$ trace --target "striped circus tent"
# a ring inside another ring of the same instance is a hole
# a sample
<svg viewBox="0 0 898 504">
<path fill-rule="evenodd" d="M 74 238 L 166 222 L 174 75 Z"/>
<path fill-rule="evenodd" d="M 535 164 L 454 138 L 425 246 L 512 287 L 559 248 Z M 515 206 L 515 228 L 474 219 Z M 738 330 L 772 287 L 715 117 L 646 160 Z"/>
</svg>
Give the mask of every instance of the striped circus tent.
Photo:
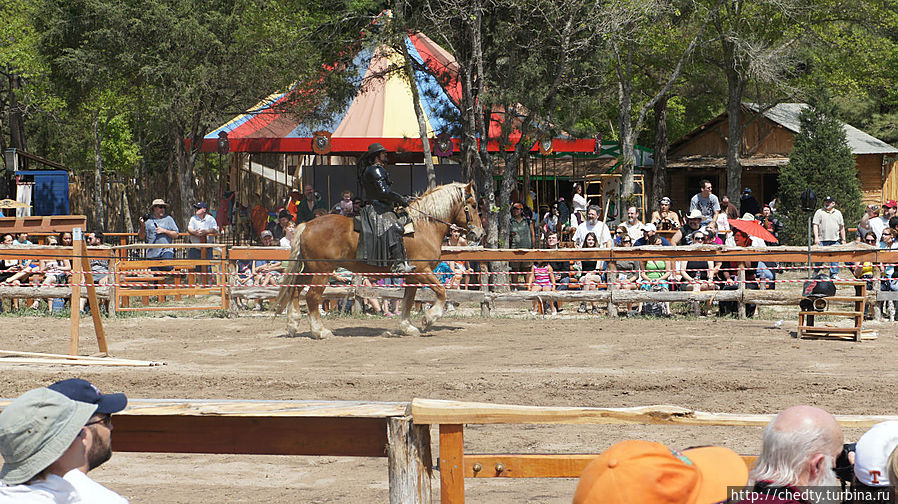
<svg viewBox="0 0 898 504">
<path fill-rule="evenodd" d="M 370 143 L 379 142 L 392 152 L 423 152 L 410 84 L 404 73 L 402 53 L 382 45 L 378 48 L 362 50 L 356 57 L 353 65 L 358 71 L 354 78 L 357 88 L 357 94 L 347 103 L 336 106 L 316 97 L 313 84 L 296 84 L 287 91 L 273 94 L 205 136 L 201 151 L 215 152 L 219 136 L 226 132 L 231 152 L 316 153 L 312 142 L 323 142 L 322 137 L 329 137 L 329 153 L 351 155 L 365 151 Z M 406 47 L 415 64 L 415 83 L 426 119 L 427 133 L 433 150 L 436 136 L 443 134 L 452 139 L 452 151 L 457 153 L 460 143 L 456 135 L 461 99 L 461 86 L 458 80 L 458 65 L 454 57 L 422 33 L 412 33 L 405 40 Z M 552 145 L 556 152 L 593 152 L 596 141 L 555 138 Z M 497 108 L 492 115 L 488 146 L 491 151 L 498 151 L 497 141 L 505 113 Z M 520 135 L 512 133 L 510 140 L 513 144 Z M 303 115 L 296 110 L 311 110 Z M 296 106 L 309 102 L 307 107 Z"/>
</svg>

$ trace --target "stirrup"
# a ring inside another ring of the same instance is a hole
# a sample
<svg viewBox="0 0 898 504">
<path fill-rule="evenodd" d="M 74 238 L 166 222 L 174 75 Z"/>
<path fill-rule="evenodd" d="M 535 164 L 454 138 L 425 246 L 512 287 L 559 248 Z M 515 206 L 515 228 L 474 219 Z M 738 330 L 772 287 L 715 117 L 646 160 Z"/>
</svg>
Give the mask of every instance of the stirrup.
<svg viewBox="0 0 898 504">
<path fill-rule="evenodd" d="M 411 265 L 406 261 L 395 262 L 391 269 L 391 272 L 396 273 L 409 273 L 413 272 L 416 268 L 415 266 Z"/>
</svg>

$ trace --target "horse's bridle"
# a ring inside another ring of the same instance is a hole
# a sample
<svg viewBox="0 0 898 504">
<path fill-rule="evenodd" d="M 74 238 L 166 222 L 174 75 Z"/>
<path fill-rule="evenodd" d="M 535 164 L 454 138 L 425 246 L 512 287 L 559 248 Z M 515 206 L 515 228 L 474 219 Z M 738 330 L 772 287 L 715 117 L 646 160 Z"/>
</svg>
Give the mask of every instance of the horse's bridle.
<svg viewBox="0 0 898 504">
<path fill-rule="evenodd" d="M 466 227 L 470 241 L 477 241 L 473 239 L 475 229 L 472 223 L 473 221 L 470 206 L 467 202 L 469 198 L 464 192 L 464 189 L 458 188 L 462 195 L 463 206 L 466 220 Z M 421 214 L 428 218 L 446 225 L 450 228 L 457 227 L 453 224 L 445 221 L 416 208 L 409 206 L 408 208 Z"/>
</svg>

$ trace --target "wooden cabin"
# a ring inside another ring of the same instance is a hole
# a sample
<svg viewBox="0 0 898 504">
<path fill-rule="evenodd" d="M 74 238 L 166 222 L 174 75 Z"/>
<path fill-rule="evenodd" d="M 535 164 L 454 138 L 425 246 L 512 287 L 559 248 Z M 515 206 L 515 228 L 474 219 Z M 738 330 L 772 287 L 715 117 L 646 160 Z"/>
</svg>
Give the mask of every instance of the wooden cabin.
<svg viewBox="0 0 898 504">
<path fill-rule="evenodd" d="M 743 167 L 742 186 L 751 188 L 756 198 L 762 202 L 769 202 L 778 194 L 778 174 L 781 167 L 788 163 L 795 135 L 800 131 L 799 112 L 808 105 L 801 103 L 781 103 L 764 112 L 761 117 L 756 117 L 760 108 L 755 104 L 743 103 L 741 121 L 746 125 L 740 154 Z M 728 114 L 722 113 L 671 144 L 668 151 L 669 188 L 668 193 L 673 200 L 675 208 L 686 207 L 691 197 L 698 192 L 699 180 L 710 179 L 718 196 L 726 193 L 726 165 Z M 890 199 L 898 199 L 898 149 L 848 124 L 843 124 L 847 139 L 854 155 L 865 203 L 881 203 Z"/>
</svg>

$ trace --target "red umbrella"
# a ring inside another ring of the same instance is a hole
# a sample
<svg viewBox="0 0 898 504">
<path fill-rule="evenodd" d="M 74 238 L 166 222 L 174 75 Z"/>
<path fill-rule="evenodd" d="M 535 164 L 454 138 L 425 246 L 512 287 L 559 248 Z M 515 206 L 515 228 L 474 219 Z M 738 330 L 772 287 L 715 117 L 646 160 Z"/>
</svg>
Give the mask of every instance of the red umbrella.
<svg viewBox="0 0 898 504">
<path fill-rule="evenodd" d="M 729 222 L 730 226 L 735 228 L 747 234 L 761 239 L 767 242 L 779 243 L 773 234 L 762 226 L 759 222 L 754 220 L 730 219 Z"/>
</svg>

